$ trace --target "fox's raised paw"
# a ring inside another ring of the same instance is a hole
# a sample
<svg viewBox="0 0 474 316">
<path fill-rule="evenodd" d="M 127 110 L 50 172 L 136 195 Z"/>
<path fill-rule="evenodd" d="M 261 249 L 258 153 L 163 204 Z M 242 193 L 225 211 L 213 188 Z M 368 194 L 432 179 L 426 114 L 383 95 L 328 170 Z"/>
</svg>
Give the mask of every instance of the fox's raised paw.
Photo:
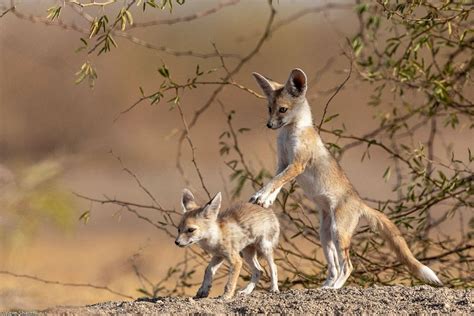
<svg viewBox="0 0 474 316">
<path fill-rule="evenodd" d="M 266 192 L 267 191 L 262 189 L 254 194 L 250 199 L 250 202 L 261 206 L 265 208 L 267 208 L 272 205 L 274 201 L 276 196 L 273 195 L 275 194 L 270 194 Z"/>
<path fill-rule="evenodd" d="M 250 197 L 249 201 L 250 203 L 259 204 L 259 199 L 260 195 L 258 191 L 257 193 L 256 193 Z"/>
</svg>

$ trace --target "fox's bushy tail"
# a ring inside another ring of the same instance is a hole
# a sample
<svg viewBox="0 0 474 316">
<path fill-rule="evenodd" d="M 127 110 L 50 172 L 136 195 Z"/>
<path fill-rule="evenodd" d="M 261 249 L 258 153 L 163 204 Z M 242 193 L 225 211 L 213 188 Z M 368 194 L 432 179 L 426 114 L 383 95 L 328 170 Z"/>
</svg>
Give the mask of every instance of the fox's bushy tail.
<svg viewBox="0 0 474 316">
<path fill-rule="evenodd" d="M 368 221 L 371 228 L 375 231 L 381 234 L 381 235 L 389 245 L 395 252 L 399 260 L 406 265 L 411 273 L 424 282 L 434 285 L 440 286 L 444 285 L 442 283 L 433 271 L 428 267 L 419 262 L 414 256 L 410 250 L 405 240 L 402 236 L 400 231 L 394 223 L 384 214 L 376 210 L 366 206 L 363 215 Z"/>
</svg>

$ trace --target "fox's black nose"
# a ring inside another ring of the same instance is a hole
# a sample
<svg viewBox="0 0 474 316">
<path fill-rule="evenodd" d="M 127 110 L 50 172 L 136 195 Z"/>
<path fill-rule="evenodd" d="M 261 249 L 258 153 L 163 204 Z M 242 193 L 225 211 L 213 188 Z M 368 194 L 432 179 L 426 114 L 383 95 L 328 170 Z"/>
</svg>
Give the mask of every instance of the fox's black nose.
<svg viewBox="0 0 474 316">
<path fill-rule="evenodd" d="M 175 239 L 175 244 L 179 246 L 179 242 L 176 240 Z"/>
<path fill-rule="evenodd" d="M 268 128 L 272 128 L 272 126 L 270 122 L 269 121 L 266 125 Z"/>
</svg>

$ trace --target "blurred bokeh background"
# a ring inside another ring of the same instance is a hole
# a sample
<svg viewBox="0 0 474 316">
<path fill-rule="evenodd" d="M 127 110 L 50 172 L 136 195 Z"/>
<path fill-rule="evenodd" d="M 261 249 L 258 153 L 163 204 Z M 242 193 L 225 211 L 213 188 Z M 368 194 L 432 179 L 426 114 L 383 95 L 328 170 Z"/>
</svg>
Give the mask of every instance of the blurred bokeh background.
<svg viewBox="0 0 474 316">
<path fill-rule="evenodd" d="M 0 19 L 0 199 L 0 270 L 66 282 L 104 285 L 136 298 L 141 281 L 135 272 L 135 266 L 152 280 L 162 280 L 170 267 L 183 259 L 184 251 L 174 246 L 173 239 L 118 206 L 94 204 L 78 197 L 74 193 L 94 198 L 106 197 L 149 204 L 151 200 L 123 168 L 130 169 L 166 209 L 178 209 L 181 191 L 186 184 L 204 201 L 207 197 L 194 170 L 188 145 L 184 144 L 182 164 L 190 184 L 186 183 L 176 166 L 178 142 L 182 126 L 179 112 L 164 101 L 151 106 L 146 101 L 115 121 L 117 114 L 140 98 L 139 86 L 149 92 L 158 87 L 163 79 L 158 72 L 163 63 L 170 67 L 174 80 L 181 82 L 193 75 L 197 64 L 204 70 L 221 67 L 221 59 L 177 56 L 135 44 L 124 38 L 116 38 L 118 48 L 99 56 L 76 50 L 82 45 L 80 38 L 87 36 L 72 30 L 46 25 L 28 16 L 47 16 L 47 11 L 56 1 L 16 1 L 16 9 L 22 16 L 9 12 Z M 285 24 L 270 35 L 258 52 L 232 79 L 258 92 L 250 72 L 257 71 L 283 83 L 292 67 L 305 69 L 311 84 L 308 92 L 316 123 L 332 91 L 348 74 L 348 60 L 341 52 L 359 24 L 353 8 L 328 7 Z M 175 50 L 214 53 L 213 42 L 221 52 L 245 56 L 254 48 L 266 25 L 270 12 L 266 1 L 237 1 L 200 18 L 186 22 L 132 29 L 127 32 L 156 46 L 165 46 Z M 233 123 L 237 128 L 252 129 L 241 135 L 240 144 L 250 164 L 257 167 L 263 165 L 272 171 L 275 164 L 275 132 L 265 128 L 266 110 L 265 101 L 229 85 L 218 97 L 228 111 L 237 110 Z M 122 298 L 109 292 L 83 287 L 66 287 L 0 274 L 0 310 L 43 308 L 60 304 L 75 305 Z M 215 101 L 192 129 L 191 134 L 196 150 L 196 158 L 211 194 L 223 190 L 226 204 L 230 201 L 229 170 L 219 152 L 219 136 L 227 129 L 226 116 Z M 366 106 L 373 88 L 353 76 L 330 104 L 328 114 L 340 113 L 328 126 L 343 125 L 355 135 L 361 135 L 379 126 L 373 110 Z M 388 157 L 374 149 L 369 159 L 360 160 L 365 148 L 356 148 L 343 157 L 340 163 L 362 196 L 381 199 L 391 196 L 393 183 L 382 180 Z M 141 7 L 131 7 L 135 22 L 182 17 L 217 6 L 220 1 L 187 1 L 184 6 L 175 5 L 171 14 L 167 9 L 141 11 Z M 187 119 L 208 100 L 215 86 L 201 86 L 182 95 L 181 105 Z M 276 1 L 276 24 L 304 9 L 327 4 L 322 1 Z M 445 132 L 443 142 L 454 148 L 466 148 L 472 141 L 472 133 L 459 129 Z M 74 76 L 87 58 L 94 66 L 99 76 L 92 89 L 86 83 L 76 84 Z M 61 12 L 61 20 L 88 29 L 88 24 L 67 5 Z M 442 227 L 454 237 L 460 226 L 453 221 Z M 429 126 L 417 133 L 420 143 L 426 142 Z M 231 68 L 240 61 L 231 57 L 225 60 Z M 253 192 L 245 187 L 241 197 L 245 199 Z M 446 154 L 441 145 L 435 154 L 443 158 Z M 2 8 L 8 8 L 11 1 L 1 0 Z M 106 7 L 105 12 L 115 12 L 113 7 Z M 221 69 L 214 77 L 225 76 Z M 145 216 L 154 216 L 151 209 Z"/>
</svg>

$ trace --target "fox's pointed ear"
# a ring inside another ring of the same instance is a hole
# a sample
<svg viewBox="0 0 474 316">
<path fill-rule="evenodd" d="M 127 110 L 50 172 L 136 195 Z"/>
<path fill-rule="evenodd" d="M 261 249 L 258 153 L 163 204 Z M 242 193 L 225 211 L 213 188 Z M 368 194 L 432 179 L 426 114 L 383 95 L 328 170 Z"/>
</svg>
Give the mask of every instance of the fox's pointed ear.
<svg viewBox="0 0 474 316">
<path fill-rule="evenodd" d="M 222 198 L 221 193 L 220 191 L 206 206 L 203 210 L 203 216 L 209 219 L 213 218 L 217 218 L 221 205 Z"/>
<path fill-rule="evenodd" d="M 267 97 L 267 98 L 271 96 L 275 90 L 283 86 L 265 77 L 258 73 L 254 72 L 252 74 L 263 91 Z"/>
<path fill-rule="evenodd" d="M 304 96 L 306 92 L 307 88 L 307 77 L 305 73 L 300 69 L 296 68 L 291 71 L 288 81 L 285 85 L 285 89 L 294 97 L 297 97 Z"/>
<path fill-rule="evenodd" d="M 185 213 L 188 211 L 198 208 L 198 205 L 196 204 L 194 196 L 191 191 L 185 188 L 183 191 L 181 204 L 183 213 Z"/>
</svg>

